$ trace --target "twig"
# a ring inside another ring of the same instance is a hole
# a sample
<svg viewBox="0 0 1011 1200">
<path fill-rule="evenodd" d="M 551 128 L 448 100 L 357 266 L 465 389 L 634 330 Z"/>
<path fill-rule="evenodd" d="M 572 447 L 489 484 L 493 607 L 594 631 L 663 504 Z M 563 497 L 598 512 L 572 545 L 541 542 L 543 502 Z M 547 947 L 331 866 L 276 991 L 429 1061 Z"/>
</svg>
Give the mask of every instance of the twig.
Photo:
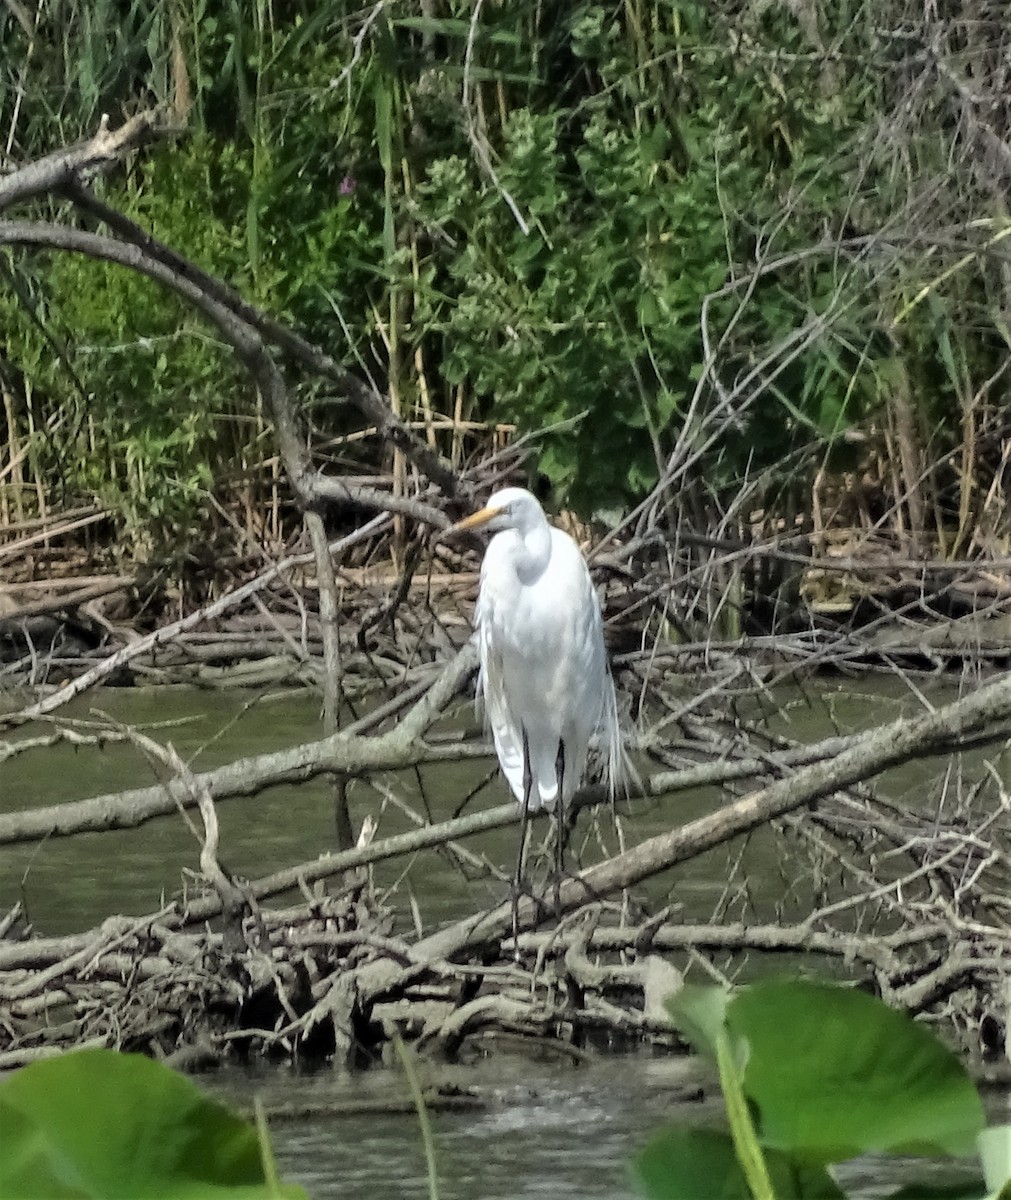
<svg viewBox="0 0 1011 1200">
<path fill-rule="evenodd" d="M 97 133 L 90 138 L 52 153 L 0 178 L 0 210 L 22 200 L 67 188 L 83 176 L 104 172 L 127 154 L 168 131 L 159 112 L 150 110 L 137 113 L 116 130 L 110 130 L 108 115 L 103 115 Z"/>
<path fill-rule="evenodd" d="M 124 647 L 49 696 L 15 713 L 0 714 L 0 727 L 18 725 L 51 713 L 134 659 L 147 653 L 155 647 L 171 643 L 179 634 L 210 620 L 239 605 L 257 592 L 262 590 L 274 579 L 293 568 L 315 561 L 313 553 L 301 553 L 280 560 L 248 582 L 177 622 L 164 626 Z M 352 533 L 328 545 L 328 554 L 336 554 L 380 532 L 386 525 L 388 518 L 381 513 Z"/>
</svg>

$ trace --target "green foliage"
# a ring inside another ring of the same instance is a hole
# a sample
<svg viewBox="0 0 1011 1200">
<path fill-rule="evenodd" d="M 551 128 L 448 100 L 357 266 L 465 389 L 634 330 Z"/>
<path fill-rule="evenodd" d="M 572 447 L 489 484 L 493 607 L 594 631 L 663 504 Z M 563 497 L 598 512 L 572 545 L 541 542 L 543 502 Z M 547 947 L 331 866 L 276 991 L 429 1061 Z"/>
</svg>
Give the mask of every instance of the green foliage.
<svg viewBox="0 0 1011 1200">
<path fill-rule="evenodd" d="M 759 984 L 742 990 L 728 1006 L 726 1023 L 731 1039 L 747 1041 L 748 1057 L 742 1082 L 759 1113 L 758 1129 L 766 1145 L 795 1149 L 808 1158 L 832 1163 L 865 1152 L 908 1154 L 970 1154 L 984 1123 L 981 1102 L 965 1066 L 927 1030 L 868 994 L 849 988 L 797 981 Z"/>
<path fill-rule="evenodd" d="M 39 323 L 19 321 L 18 300 L 0 293 L 0 317 L 18 332 L 12 342 L 21 369 L 30 369 L 34 390 L 64 413 L 66 435 L 51 449 L 67 485 L 89 493 L 122 514 L 127 530 L 158 541 L 186 520 L 202 502 L 212 479 L 213 450 L 228 412 L 210 399 L 239 386 L 240 375 L 233 361 L 208 339 L 205 326 L 156 285 L 129 270 L 70 255 L 53 255 L 42 271 L 38 262 L 21 268 L 22 278 L 40 299 L 36 312 Z M 185 234 L 174 239 L 178 248 L 199 261 L 206 260 L 221 228 L 202 220 L 186 205 L 180 216 Z M 176 156 L 175 166 L 185 189 L 206 165 L 206 148 L 193 144 Z M 123 207 L 161 234 L 164 203 L 150 193 Z M 58 326 L 67 349 L 65 357 L 52 354 L 50 327 Z"/>
<path fill-rule="evenodd" d="M 728 1200 L 810 1200 L 844 1195 L 825 1167 L 866 1153 L 964 1157 L 979 1148 L 986 1178 L 939 1190 L 917 1183 L 899 1193 L 924 1197 L 939 1195 L 981 1200 L 1011 1185 L 1011 1126 L 985 1130 L 982 1104 L 966 1068 L 925 1028 L 865 993 L 844 987 L 797 981 L 756 983 L 733 993 L 721 988 L 686 987 L 668 1002 L 673 1018 L 696 1049 L 718 1064 L 732 1133 L 668 1130 L 656 1135 L 635 1161 L 634 1172 L 641 1191 L 650 1200 L 693 1200 L 702 1194 Z"/>
<path fill-rule="evenodd" d="M 166 1067 L 141 1056 L 104 1050 L 86 1050 L 39 1062 L 14 1073 L 0 1084 L 0 1194 L 25 1200 L 64 1200 L 120 1196 L 141 1200 L 202 1200 L 214 1197 L 254 1200 L 305 1197 L 302 1188 L 278 1184 L 266 1169 L 256 1130 L 198 1091 L 194 1084 Z"/>
<path fill-rule="evenodd" d="M 733 1140 L 729 1134 L 717 1131 L 670 1129 L 656 1135 L 639 1154 L 635 1163 L 635 1175 L 643 1194 L 654 1200 L 753 1200 L 747 1177 L 735 1156 Z M 775 1150 L 769 1150 L 764 1155 L 775 1200 L 843 1200 L 844 1194 L 822 1165 L 808 1163 Z"/>
<path fill-rule="evenodd" d="M 841 238 L 886 227 L 911 203 L 907 178 L 870 139 L 884 112 L 894 38 L 877 35 L 891 13 L 858 0 L 838 5 L 751 5 L 675 0 L 670 4 L 482 6 L 450 0 L 371 13 L 339 0 L 281 5 L 204 0 L 183 6 L 136 0 L 126 7 L 67 0 L 43 10 L 34 43 L 5 8 L 8 58 L 0 70 L 0 103 L 30 89 L 16 129 L 26 157 L 88 132 L 100 111 L 116 112 L 152 95 L 189 118 L 186 136 L 151 151 L 105 186 L 107 198 L 166 241 L 338 354 L 363 357 L 409 416 L 443 415 L 543 431 L 535 464 L 565 501 L 584 510 L 642 498 L 680 436 L 703 447 L 697 473 L 717 490 L 809 446 L 831 449 L 851 427 L 887 415 L 895 316 L 920 290 L 925 270 L 918 251 L 891 264 L 837 251 Z M 274 448 L 247 381 L 180 305 L 124 272 L 57 256 L 14 262 L 20 289 L 0 292 L 7 356 L 30 378 L 54 432 L 40 460 L 49 477 L 112 504 L 137 542 L 160 547 L 189 532 L 209 489 L 228 490 L 253 477 Z M 905 319 L 906 354 L 917 362 L 917 402 L 940 450 L 961 435 L 956 403 L 991 374 L 1003 346 L 979 286 L 996 295 L 998 277 L 970 255 L 964 268 L 944 275 Z M 704 384 L 692 427 L 683 424 L 706 361 L 699 319 L 708 296 L 707 328 L 729 398 Z M 929 130 L 907 150 L 923 172 L 944 171 L 944 148 Z M 350 432 L 353 418 L 336 405 L 315 413 L 321 441 Z M 969 304 L 989 333 L 975 336 L 964 316 Z M 441 448 L 458 452 L 458 433 L 447 432 Z M 778 256 L 781 267 L 748 274 Z"/>
</svg>

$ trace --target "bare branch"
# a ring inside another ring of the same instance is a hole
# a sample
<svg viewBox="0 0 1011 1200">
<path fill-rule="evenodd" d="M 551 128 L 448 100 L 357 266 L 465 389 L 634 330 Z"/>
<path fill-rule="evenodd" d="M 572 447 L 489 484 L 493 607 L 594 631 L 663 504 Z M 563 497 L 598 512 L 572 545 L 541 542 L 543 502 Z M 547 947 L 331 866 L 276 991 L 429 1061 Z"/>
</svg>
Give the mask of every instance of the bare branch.
<svg viewBox="0 0 1011 1200">
<path fill-rule="evenodd" d="M 218 304 L 227 309 L 306 368 L 331 380 L 341 392 L 376 428 L 379 435 L 401 450 L 447 495 L 470 494 L 448 462 L 403 424 L 386 400 L 356 377 L 325 351 L 251 305 L 225 284 L 153 237 L 144 229 L 82 188 L 76 188 L 70 194 L 79 207 L 97 217 L 126 242 L 142 249 L 149 258 L 162 264 L 171 272 L 187 279 Z M 359 492 L 363 503 L 370 503 L 363 492 Z"/>
<path fill-rule="evenodd" d="M 116 130 L 110 130 L 108 115 L 103 115 L 98 131 L 94 136 L 73 146 L 61 149 L 0 178 L 0 210 L 20 201 L 68 188 L 85 177 L 107 170 L 127 154 L 166 132 L 167 128 L 159 112 L 151 110 L 136 114 Z"/>
<path fill-rule="evenodd" d="M 157 629 L 150 634 L 137 639 L 100 662 L 62 688 L 39 701 L 15 713 L 0 715 L 0 728 L 18 725 L 51 713 L 133 660 L 148 653 L 155 647 L 167 644 L 179 635 L 238 606 L 292 568 L 314 561 L 314 553 L 303 553 L 280 560 L 248 582 L 177 622 Z M 328 555 L 338 553 L 374 535 L 384 527 L 388 518 L 381 514 L 356 531 L 330 544 L 327 549 Z"/>
<path fill-rule="evenodd" d="M 354 775 L 372 770 L 391 769 L 428 761 L 460 758 L 459 746 L 427 746 L 423 740 L 424 734 L 473 671 L 477 661 L 474 647 L 469 643 L 441 671 L 430 688 L 391 731 L 368 738 L 352 732 L 343 732 L 278 753 L 261 755 L 195 776 L 214 800 L 243 795 L 254 795 L 273 783 L 300 782 L 331 772 Z M 22 812 L 0 815 L 0 844 L 85 831 L 135 827 L 154 817 L 174 811 L 177 805 L 190 806 L 196 801 L 178 781 L 170 781 L 163 786 L 155 786 Z"/>
</svg>

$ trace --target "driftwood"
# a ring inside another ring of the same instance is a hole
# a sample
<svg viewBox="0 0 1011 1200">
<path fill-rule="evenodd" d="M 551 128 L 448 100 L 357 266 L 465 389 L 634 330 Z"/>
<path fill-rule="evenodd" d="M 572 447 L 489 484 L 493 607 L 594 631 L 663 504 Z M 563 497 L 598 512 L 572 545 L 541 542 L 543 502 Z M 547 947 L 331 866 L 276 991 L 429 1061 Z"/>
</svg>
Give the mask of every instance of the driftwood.
<svg viewBox="0 0 1011 1200">
<path fill-rule="evenodd" d="M 394 1031 L 438 1057 L 466 1057 L 501 1036 L 548 1039 L 577 1046 L 676 1042 L 662 1011 L 662 997 L 677 987 L 683 967 L 701 955 L 808 952 L 862 974 L 893 1002 L 953 1024 L 973 1050 L 1001 1045 L 1006 1032 L 1006 979 L 1011 943 L 1002 856 L 993 849 L 992 831 L 1008 817 L 1009 804 L 995 775 L 989 779 L 996 799 L 971 829 L 959 820 L 947 826 L 861 793 L 861 782 L 889 766 L 954 745 L 1011 717 L 1011 682 L 1002 679 L 936 711 L 862 735 L 807 748 L 786 769 L 773 753 L 764 759 L 765 784 L 708 814 L 580 871 L 422 937 L 399 933 L 394 915 L 370 901 L 365 867 L 386 858 L 467 837 L 517 818 L 514 804 L 363 845 L 253 881 L 232 880 L 217 864 L 214 806 L 206 776 L 191 776 L 168 751 L 147 748 L 174 772 L 173 787 L 187 793 L 203 817 L 201 867 L 206 889 L 139 919 L 112 918 L 90 933 L 55 939 L 19 936 L 16 912 L 0 945 L 0 1066 L 11 1066 L 76 1044 L 100 1042 L 170 1054 L 195 1045 L 222 1058 L 249 1053 L 336 1057 L 353 1064 L 383 1056 Z M 665 909 L 649 915 L 628 902 L 626 889 L 768 822 L 795 821 L 783 834 L 816 844 L 860 879 L 860 888 L 815 905 L 803 922 L 678 924 Z M 877 931 L 851 919 L 877 905 L 888 908 L 891 928 Z M 307 897 L 300 906 L 269 910 L 262 902 L 298 886 Z M 344 880 L 338 895 L 312 895 L 308 887 L 324 879 Z M 873 872 L 884 845 L 900 867 L 884 877 Z M 675 771 L 653 776 L 643 792 L 664 792 Z M 742 758 L 736 778 L 755 778 L 761 762 Z M 585 809 L 603 799 L 590 790 L 580 798 Z M 874 848 L 862 857 L 851 850 L 861 839 Z M 712 762 L 698 765 L 694 779 L 717 770 Z"/>
<path fill-rule="evenodd" d="M 957 754 L 1003 740 L 1011 715 L 1011 682 L 1002 677 L 948 704 L 870 732 L 799 747 L 771 734 L 755 716 L 771 684 L 816 667 L 847 669 L 871 656 L 912 680 L 911 671 L 1004 656 L 1007 589 L 973 563 L 924 564 L 904 553 L 877 565 L 892 594 L 858 629 L 816 613 L 768 636 L 745 631 L 744 573 L 778 573 L 776 587 L 797 592 L 814 569 L 864 578 L 866 558 L 813 556 L 810 539 L 749 526 L 747 488 L 713 536 L 693 535 L 674 510 L 702 441 L 719 435 L 718 424 L 678 444 L 659 489 L 614 530 L 622 536 L 612 554 L 590 555 L 608 596 L 607 613 L 626 705 L 649 715 L 637 745 L 644 779 L 615 815 L 619 849 L 559 880 L 533 881 L 516 897 L 501 883 L 502 902 L 424 935 L 373 896 L 368 867 L 396 856 L 439 851 L 494 880 L 508 874 L 482 857 L 476 838 L 518 821 L 513 802 L 432 825 L 414 814 L 410 833 L 376 839 L 367 814 L 357 839 L 346 806 L 346 781 L 390 769 L 488 754 L 483 741 L 433 729 L 465 687 L 476 662 L 462 601 L 473 584 L 473 560 L 427 536 L 444 528 L 473 489 L 378 396 L 325 352 L 282 326 L 89 193 L 87 179 L 159 129 L 147 114 L 0 180 L 0 206 L 58 192 L 109 230 L 108 235 L 35 221 L 0 221 L 0 244 L 81 253 L 144 273 L 202 314 L 234 352 L 267 407 L 308 550 L 242 568 L 235 589 L 149 635 L 102 621 L 99 644 L 75 647 L 60 658 L 61 686 L 1 716 L 0 763 L 66 739 L 86 750 L 103 738 L 130 739 L 158 768 L 160 784 L 0 816 L 0 845 L 138 826 L 168 812 L 200 821 L 199 884 L 143 918 L 111 917 L 98 928 L 59 939 L 36 935 L 16 905 L 0 921 L 0 1069 L 82 1045 L 120 1045 L 194 1064 L 256 1054 L 368 1063 L 386 1054 L 395 1031 L 428 1054 L 461 1059 L 507 1038 L 577 1057 L 591 1045 L 676 1044 L 661 1003 L 689 969 L 734 975 L 750 955 L 810 953 L 948 1029 L 973 1053 L 996 1053 L 1008 1038 L 1009 916 L 1005 857 L 1009 804 L 996 771 L 969 780 L 950 764 L 951 791 L 927 814 L 884 801 L 867 782 L 886 768 L 927 755 Z M 193 773 L 155 732 L 60 718 L 61 707 L 100 683 L 134 678 L 256 683 L 282 676 L 314 687 L 324 696 L 321 736 L 295 748 Z M 340 833 L 338 850 L 250 881 L 229 876 L 220 862 L 216 805 L 322 776 L 332 778 Z M 326 379 L 423 476 L 412 496 L 316 471 L 286 383 L 287 363 Z M 744 919 L 741 846 L 757 829 L 774 839 L 809 894 L 804 914 Z M 681 923 L 675 905 L 639 901 L 632 889 L 663 875 L 676 890 L 679 864 L 724 846 L 725 891 L 709 922 Z M 393 577 L 370 587 L 360 559 L 405 516 L 422 528 Z M 97 580 L 78 594 L 17 605 L 14 623 L 95 602 L 110 582 Z M 724 801 L 698 820 L 677 822 L 677 792 L 718 786 Z M 638 804 L 669 804 L 670 829 L 630 845 Z M 578 796 L 574 818 L 603 830 L 609 810 L 592 785 Z M 365 716 L 338 729 L 339 701 L 368 690 L 380 701 Z M 333 509 L 378 514 L 334 538 L 324 522 Z M 986 646 L 959 622 L 969 593 L 974 617 L 993 618 Z M 42 685 L 50 655 L 30 647 L 21 681 Z M 942 636 L 927 636 L 920 620 L 927 604 L 939 606 Z M 5 553 L 50 535 L 33 527 Z M 484 467 L 489 480 L 506 472 L 501 460 Z M 669 626 L 680 634 L 677 644 L 653 631 Z M 101 520 L 91 509 L 72 520 Z"/>
</svg>

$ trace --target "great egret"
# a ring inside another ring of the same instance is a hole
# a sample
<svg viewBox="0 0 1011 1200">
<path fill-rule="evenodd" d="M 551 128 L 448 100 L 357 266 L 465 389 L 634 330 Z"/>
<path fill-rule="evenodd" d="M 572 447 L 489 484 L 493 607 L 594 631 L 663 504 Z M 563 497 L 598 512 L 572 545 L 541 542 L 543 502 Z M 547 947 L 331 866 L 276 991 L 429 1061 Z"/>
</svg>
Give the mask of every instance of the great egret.
<svg viewBox="0 0 1011 1200">
<path fill-rule="evenodd" d="M 475 618 L 480 652 L 478 695 L 483 699 L 500 766 L 522 810 L 518 882 L 522 867 L 528 813 L 537 809 L 557 810 L 559 869 L 561 864 L 561 832 L 567 806 L 583 779 L 591 737 L 599 732 L 605 782 L 612 798 L 626 776 L 614 685 L 608 668 L 599 603 L 584 557 L 572 537 L 549 524 L 537 499 L 523 488 L 505 488 L 493 494 L 484 508 L 456 524 L 455 531 L 485 527 L 494 532 L 483 559 Z"/>
</svg>

